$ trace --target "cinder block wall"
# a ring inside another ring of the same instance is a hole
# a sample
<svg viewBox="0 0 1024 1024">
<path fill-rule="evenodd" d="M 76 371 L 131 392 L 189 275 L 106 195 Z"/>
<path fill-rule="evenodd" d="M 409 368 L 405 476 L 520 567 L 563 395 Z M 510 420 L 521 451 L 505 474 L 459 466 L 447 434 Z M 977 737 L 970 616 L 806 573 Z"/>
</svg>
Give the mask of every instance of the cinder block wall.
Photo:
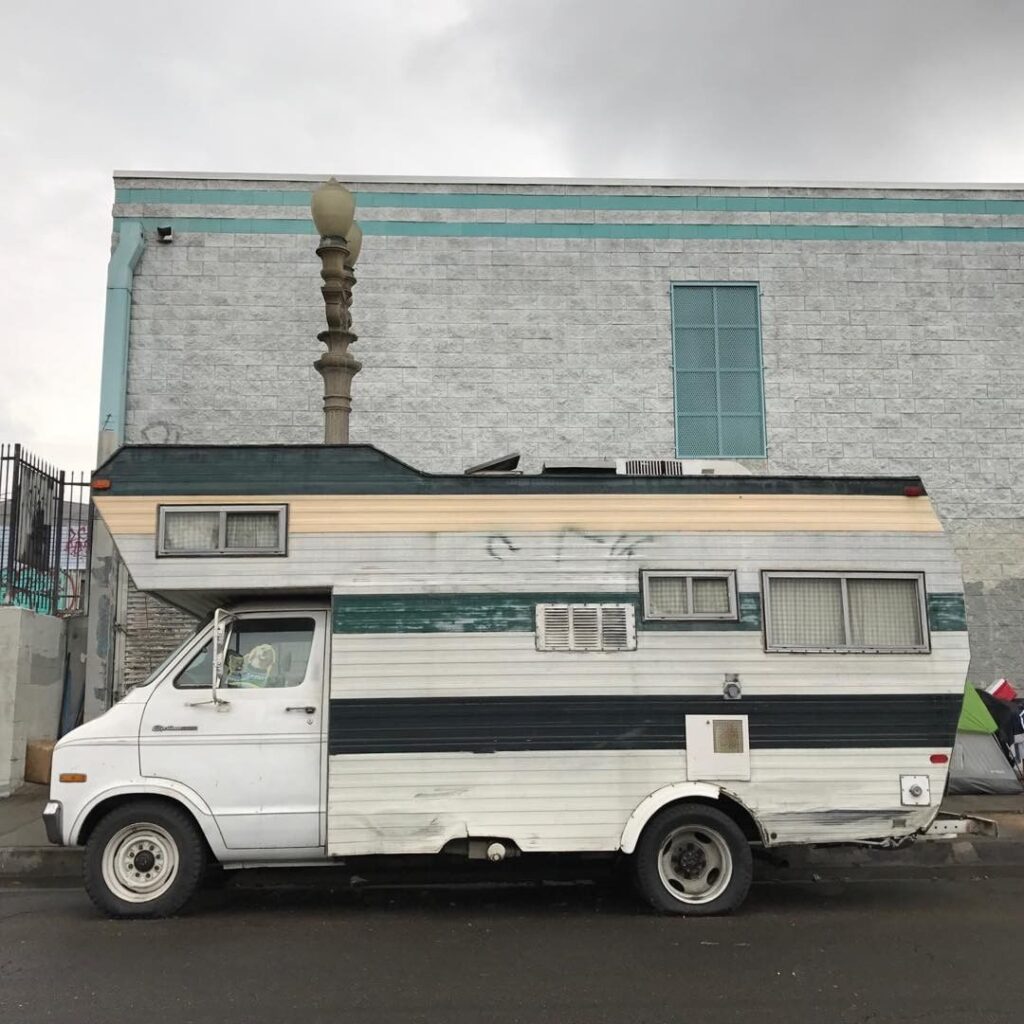
<svg viewBox="0 0 1024 1024">
<path fill-rule="evenodd" d="M 749 463 L 758 472 L 829 474 L 920 473 L 964 559 L 975 680 L 1024 672 L 1021 478 L 1024 424 L 1024 190 L 661 186 L 650 184 L 539 184 L 352 181 L 367 230 L 353 310 L 363 371 L 355 380 L 353 435 L 428 470 L 455 470 L 517 448 L 529 470 L 551 459 L 674 455 L 670 284 L 691 281 L 748 281 L 760 284 L 768 458 Z M 313 369 L 323 317 L 314 237 L 307 232 L 309 180 L 152 179 L 119 178 L 115 218 L 143 218 L 149 239 L 136 275 L 130 338 L 127 431 L 128 442 L 309 442 L 322 438 L 321 381 Z M 155 243 L 156 223 L 175 224 L 173 245 Z"/>
<path fill-rule="evenodd" d="M 8 796 L 23 784 L 27 741 L 38 739 L 55 739 L 58 734 L 63 688 L 64 621 L 58 618 L 15 607 L 0 607 L 0 798 Z"/>
<path fill-rule="evenodd" d="M 195 617 L 172 606 L 158 598 L 139 591 L 129 582 L 126 603 L 124 681 L 126 685 L 133 686 L 145 680 L 177 647 L 196 627 L 197 621 Z"/>
</svg>

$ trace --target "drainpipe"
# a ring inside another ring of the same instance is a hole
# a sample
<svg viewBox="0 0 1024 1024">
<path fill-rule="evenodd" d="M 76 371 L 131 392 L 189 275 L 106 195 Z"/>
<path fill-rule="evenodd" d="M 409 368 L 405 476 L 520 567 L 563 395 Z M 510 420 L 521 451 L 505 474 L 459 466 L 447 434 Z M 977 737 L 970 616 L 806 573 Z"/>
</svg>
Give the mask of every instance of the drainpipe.
<svg viewBox="0 0 1024 1024">
<path fill-rule="evenodd" d="M 145 244 L 142 223 L 135 219 L 120 222 L 117 242 L 108 266 L 101 386 L 98 463 L 103 461 L 124 442 L 131 298 L 134 273 Z"/>
<path fill-rule="evenodd" d="M 117 239 L 108 267 L 103 347 L 100 411 L 97 463 L 101 463 L 123 444 L 125 429 L 127 378 L 132 288 L 134 273 L 145 244 L 142 223 L 136 219 L 119 222 Z M 95 515 L 92 526 L 92 554 L 90 566 L 87 657 L 83 718 L 87 721 L 100 715 L 112 704 L 116 676 L 123 673 L 123 666 L 116 665 L 114 636 L 117 628 L 117 602 L 120 567 L 110 534 L 99 517 Z"/>
</svg>

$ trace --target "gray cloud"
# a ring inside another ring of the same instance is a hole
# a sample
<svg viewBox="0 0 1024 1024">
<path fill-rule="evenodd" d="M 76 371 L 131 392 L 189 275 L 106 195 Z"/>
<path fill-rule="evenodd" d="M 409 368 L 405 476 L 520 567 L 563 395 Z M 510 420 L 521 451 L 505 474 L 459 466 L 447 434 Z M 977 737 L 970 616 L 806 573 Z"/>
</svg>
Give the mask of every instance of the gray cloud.
<svg viewBox="0 0 1024 1024">
<path fill-rule="evenodd" d="M 69 467 L 90 465 L 95 443 L 105 270 L 110 238 L 111 171 L 115 168 L 504 176 L 651 176 L 778 179 L 1020 180 L 1024 163 L 1022 53 L 1024 4 L 991 0 L 864 0 L 856 6 L 833 2 L 636 0 L 628 5 L 607 0 L 406 0 L 216 3 L 180 0 L 171 5 L 57 0 L 44 6 L 5 4 L 0 12 L 0 38 L 7 44 L 0 70 L 0 160 L 6 187 L 0 225 L 0 432 Z"/>
<path fill-rule="evenodd" d="M 1021 55 L 1024 44 L 1024 4 L 999 0 L 862 0 L 857 4 L 801 0 L 696 3 L 673 0 L 636 0 L 626 5 L 605 0 L 524 1 L 490 5 L 446 36 L 453 59 L 460 50 L 475 52 L 478 65 L 496 68 L 510 108 L 533 116 L 560 140 L 577 174 L 688 177 L 859 180 L 1020 180 L 1024 141 L 1019 129 L 1024 101 Z"/>
</svg>

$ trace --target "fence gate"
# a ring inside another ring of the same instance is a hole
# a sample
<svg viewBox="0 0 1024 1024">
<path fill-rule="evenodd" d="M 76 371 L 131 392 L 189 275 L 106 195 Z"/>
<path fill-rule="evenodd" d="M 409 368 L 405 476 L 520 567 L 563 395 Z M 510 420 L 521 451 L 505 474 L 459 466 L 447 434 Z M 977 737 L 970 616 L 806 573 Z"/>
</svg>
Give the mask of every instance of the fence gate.
<svg viewBox="0 0 1024 1024">
<path fill-rule="evenodd" d="M 16 445 L 0 445 L 0 605 L 15 605 L 46 614 L 67 616 L 86 612 L 92 512 L 88 476 L 58 471 Z"/>
</svg>

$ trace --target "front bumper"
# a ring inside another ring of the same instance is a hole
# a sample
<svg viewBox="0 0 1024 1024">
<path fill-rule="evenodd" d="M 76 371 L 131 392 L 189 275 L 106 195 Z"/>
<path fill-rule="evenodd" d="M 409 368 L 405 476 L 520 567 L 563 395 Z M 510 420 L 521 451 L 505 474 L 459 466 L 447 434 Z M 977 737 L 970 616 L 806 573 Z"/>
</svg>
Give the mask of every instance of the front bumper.
<svg viewBox="0 0 1024 1024">
<path fill-rule="evenodd" d="M 48 841 L 56 845 L 63 845 L 62 826 L 62 804 L 52 800 L 45 805 L 42 816 Z"/>
</svg>

